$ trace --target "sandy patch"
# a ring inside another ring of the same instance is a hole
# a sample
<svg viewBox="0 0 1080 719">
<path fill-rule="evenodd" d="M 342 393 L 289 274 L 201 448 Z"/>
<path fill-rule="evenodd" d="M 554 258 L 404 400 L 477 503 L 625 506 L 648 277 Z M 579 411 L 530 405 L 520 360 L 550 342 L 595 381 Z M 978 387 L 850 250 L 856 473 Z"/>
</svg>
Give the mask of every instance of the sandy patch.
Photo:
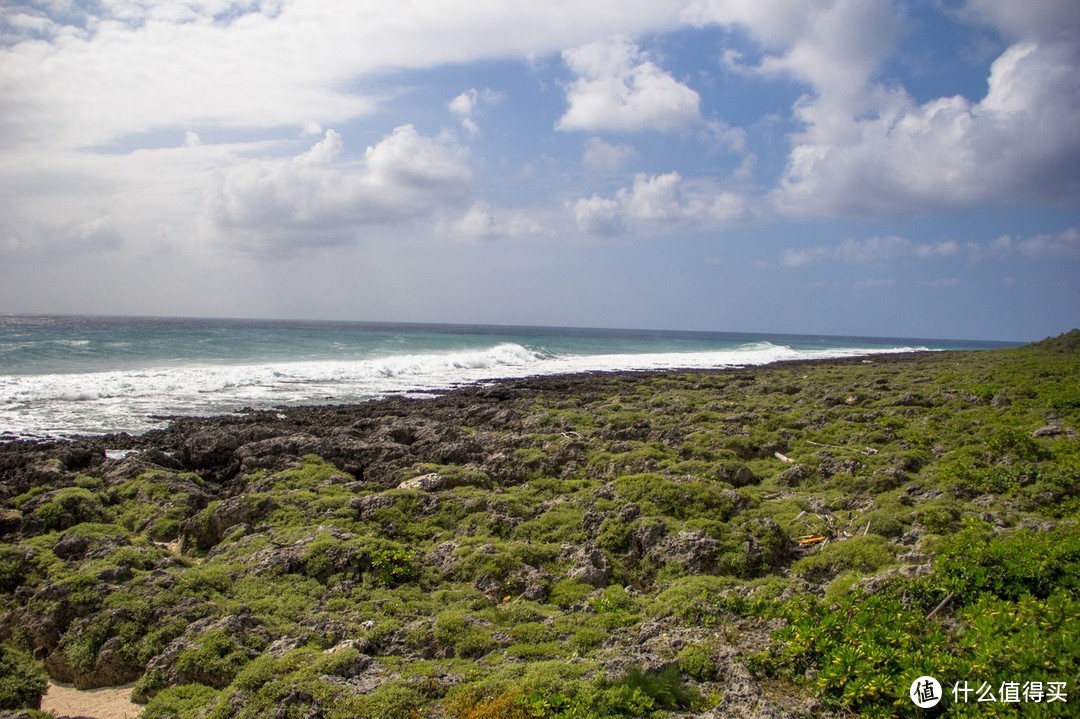
<svg viewBox="0 0 1080 719">
<path fill-rule="evenodd" d="M 57 716 L 85 716 L 97 719 L 136 719 L 144 708 L 129 701 L 133 684 L 88 690 L 78 690 L 69 684 L 62 684 L 49 681 L 47 692 L 42 701 L 41 709 L 47 712 L 51 711 Z"/>
<path fill-rule="evenodd" d="M 181 543 L 181 539 L 178 538 L 171 542 L 154 542 L 154 544 L 167 550 L 171 553 L 178 556 L 181 555 L 180 547 Z"/>
</svg>

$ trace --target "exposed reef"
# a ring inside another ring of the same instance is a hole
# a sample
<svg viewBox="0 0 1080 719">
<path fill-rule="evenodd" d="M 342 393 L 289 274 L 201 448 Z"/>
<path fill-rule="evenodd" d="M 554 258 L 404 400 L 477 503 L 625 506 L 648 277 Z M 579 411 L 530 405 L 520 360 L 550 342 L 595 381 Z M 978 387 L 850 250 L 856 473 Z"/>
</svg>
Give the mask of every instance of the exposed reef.
<svg viewBox="0 0 1080 719">
<path fill-rule="evenodd" d="M 36 708 L 44 675 L 86 689 L 133 682 L 146 717 L 454 717 L 459 719 L 635 716 L 776 717 L 918 714 L 907 690 L 924 673 L 951 682 L 1070 682 L 1080 675 L 1080 503 L 1080 331 L 1030 346 L 1006 350 L 891 355 L 720 371 L 605 373 L 506 381 L 425 398 L 247 412 L 215 418 L 179 418 L 148 434 L 0 443 L 0 674 L 25 678 L 0 695 L 0 709 Z M 1039 710 L 1066 715 L 1066 703 L 1042 703 Z"/>
</svg>

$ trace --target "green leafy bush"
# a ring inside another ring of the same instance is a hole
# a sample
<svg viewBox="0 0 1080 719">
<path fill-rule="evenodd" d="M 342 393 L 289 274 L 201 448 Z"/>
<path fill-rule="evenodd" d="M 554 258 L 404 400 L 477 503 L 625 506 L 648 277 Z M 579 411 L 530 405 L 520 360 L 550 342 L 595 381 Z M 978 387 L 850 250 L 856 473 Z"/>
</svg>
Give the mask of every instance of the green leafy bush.
<svg viewBox="0 0 1080 719">
<path fill-rule="evenodd" d="M 88 489 L 81 487 L 67 487 L 58 490 L 46 501 L 37 508 L 35 513 L 44 523 L 47 528 L 60 530 L 72 527 L 83 522 L 93 522 L 108 521 L 108 515 L 99 497 Z"/>
<path fill-rule="evenodd" d="M 45 673 L 42 665 L 23 652 L 9 647 L 0 646 L 0 709 L 38 709 L 47 686 Z"/>
<path fill-rule="evenodd" d="M 825 543 L 820 550 L 791 564 L 792 573 L 812 581 L 821 581 L 835 576 L 844 571 L 853 570 L 867 574 L 894 562 L 894 548 L 888 540 L 878 535 L 869 534 L 843 540 Z"/>
<path fill-rule="evenodd" d="M 14 590 L 22 584 L 31 570 L 30 554 L 25 548 L 3 543 L 0 547 L 0 590 L 5 592 Z"/>
<path fill-rule="evenodd" d="M 142 715 L 142 719 L 199 719 L 217 696 L 218 692 L 211 687 L 201 684 L 188 684 L 179 686 L 166 688 L 149 701 Z"/>
<path fill-rule="evenodd" d="M 964 601 L 973 601 L 985 592 L 1004 600 L 1016 601 L 1026 594 L 1045 599 L 1058 588 L 1074 593 L 1080 588 L 1080 532 L 1074 526 L 1064 526 L 1048 531 L 1016 530 L 995 536 L 988 527 L 973 525 L 951 537 L 942 545 L 935 562 L 935 574 L 941 578 L 943 588 L 954 593 Z"/>
<path fill-rule="evenodd" d="M 708 645 L 694 644 L 682 650 L 677 657 L 679 669 L 691 677 L 702 682 L 710 681 L 716 676 L 717 666 L 711 649 Z"/>
<path fill-rule="evenodd" d="M 1006 681 L 1062 681 L 1080 671 L 1080 608 L 1077 563 L 1080 558 L 1080 535 L 1070 526 L 1042 533 L 1020 530 L 994 536 L 986 527 L 971 527 L 943 542 L 932 575 L 913 579 L 897 579 L 870 595 L 861 589 L 842 594 L 833 604 L 810 596 L 797 597 L 783 606 L 788 625 L 774 633 L 771 648 L 754 660 L 758 671 L 803 683 L 811 671 L 810 687 L 831 705 L 872 716 L 923 716 L 907 696 L 907 689 L 918 676 L 931 675 L 946 683 L 972 680 L 997 686 Z M 943 605 L 957 629 L 947 630 L 941 619 L 925 618 L 945 598 Z M 973 714 L 975 708 L 954 703 L 947 695 L 942 705 L 961 715 Z M 1048 716 L 1067 715 L 1067 709 L 1044 704 Z"/>
<path fill-rule="evenodd" d="M 216 688 L 221 688 L 228 685 L 242 667 L 250 661 L 251 657 L 248 651 L 224 630 L 214 629 L 206 632 L 196 638 L 194 647 L 181 652 L 178 656 L 175 664 L 177 671 L 186 676 L 199 677 L 199 682 Z"/>
</svg>

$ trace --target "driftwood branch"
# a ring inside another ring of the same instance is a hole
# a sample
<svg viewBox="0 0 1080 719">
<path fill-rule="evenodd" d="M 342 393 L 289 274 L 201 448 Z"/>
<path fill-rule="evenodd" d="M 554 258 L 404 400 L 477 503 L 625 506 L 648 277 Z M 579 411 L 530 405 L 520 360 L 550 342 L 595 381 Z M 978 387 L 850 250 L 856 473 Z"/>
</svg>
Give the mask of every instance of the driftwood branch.
<svg viewBox="0 0 1080 719">
<path fill-rule="evenodd" d="M 955 593 L 951 592 L 923 619 L 926 620 L 930 620 L 950 602 L 955 598 Z"/>
</svg>

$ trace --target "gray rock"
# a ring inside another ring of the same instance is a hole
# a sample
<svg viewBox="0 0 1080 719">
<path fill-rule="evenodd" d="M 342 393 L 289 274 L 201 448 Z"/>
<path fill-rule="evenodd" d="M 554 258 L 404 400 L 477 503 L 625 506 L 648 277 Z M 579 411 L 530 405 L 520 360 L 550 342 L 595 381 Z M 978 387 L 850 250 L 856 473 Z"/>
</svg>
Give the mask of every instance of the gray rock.
<svg viewBox="0 0 1080 719">
<path fill-rule="evenodd" d="M 275 508 L 276 504 L 272 498 L 263 496 L 255 499 L 249 496 L 239 496 L 221 501 L 208 515 L 205 511 L 186 521 L 182 527 L 181 551 L 186 552 L 192 545 L 199 549 L 208 549 L 219 543 L 228 533 L 231 528 L 241 524 L 252 524 Z"/>
<path fill-rule="evenodd" d="M 268 635 L 258 618 L 248 615 L 229 615 L 219 619 L 205 618 L 190 624 L 183 635 L 175 639 L 159 654 L 146 665 L 146 675 L 159 677 L 163 682 L 162 686 L 174 686 L 193 683 L 199 683 L 216 688 L 224 688 L 232 678 L 178 660 L 186 653 L 197 647 L 199 638 L 209 632 L 224 632 L 239 651 L 246 653 L 252 659 L 259 655 L 269 643 Z M 157 692 L 152 690 L 145 693 L 133 692 L 133 701 L 148 701 Z"/>
<path fill-rule="evenodd" d="M 447 478 L 441 474 L 435 473 L 430 473 L 408 479 L 401 482 L 397 487 L 401 489 L 415 489 L 428 492 L 436 491 L 447 486 Z"/>
<path fill-rule="evenodd" d="M 57 681 L 73 684 L 76 689 L 84 690 L 110 686 L 118 686 L 135 680 L 142 674 L 141 668 L 130 665 L 123 657 L 121 651 L 124 643 L 117 637 L 111 637 L 102 645 L 95 659 L 93 667 L 88 670 L 78 669 L 72 664 L 63 647 L 56 648 L 45 658 L 45 667 L 50 677 Z"/>
<path fill-rule="evenodd" d="M 587 547 L 575 548 L 570 545 L 566 545 L 572 556 L 573 568 L 568 572 L 567 576 L 572 579 L 577 579 L 598 588 L 607 586 L 611 575 L 612 569 L 611 563 L 606 554 L 596 547 Z"/>
<path fill-rule="evenodd" d="M 351 498 L 346 505 L 351 509 L 357 512 L 357 518 L 362 521 L 371 521 L 378 510 L 394 505 L 395 500 L 391 497 L 379 494 L 373 494 Z"/>
<path fill-rule="evenodd" d="M 716 556 L 719 546 L 719 542 L 701 530 L 694 530 L 681 532 L 664 539 L 651 553 L 659 563 L 674 563 L 685 567 L 691 573 L 697 574 L 710 572 L 716 568 Z"/>
<path fill-rule="evenodd" d="M 799 486 L 810 476 L 810 472 L 807 467 L 801 464 L 796 464 L 781 472 L 777 477 L 777 482 L 784 486 Z"/>
<path fill-rule="evenodd" d="M 233 433 L 215 428 L 198 432 L 188 437 L 183 448 L 184 457 L 187 465 L 196 469 L 208 469 L 229 463 L 233 453 L 241 444 L 241 439 Z"/>
</svg>

